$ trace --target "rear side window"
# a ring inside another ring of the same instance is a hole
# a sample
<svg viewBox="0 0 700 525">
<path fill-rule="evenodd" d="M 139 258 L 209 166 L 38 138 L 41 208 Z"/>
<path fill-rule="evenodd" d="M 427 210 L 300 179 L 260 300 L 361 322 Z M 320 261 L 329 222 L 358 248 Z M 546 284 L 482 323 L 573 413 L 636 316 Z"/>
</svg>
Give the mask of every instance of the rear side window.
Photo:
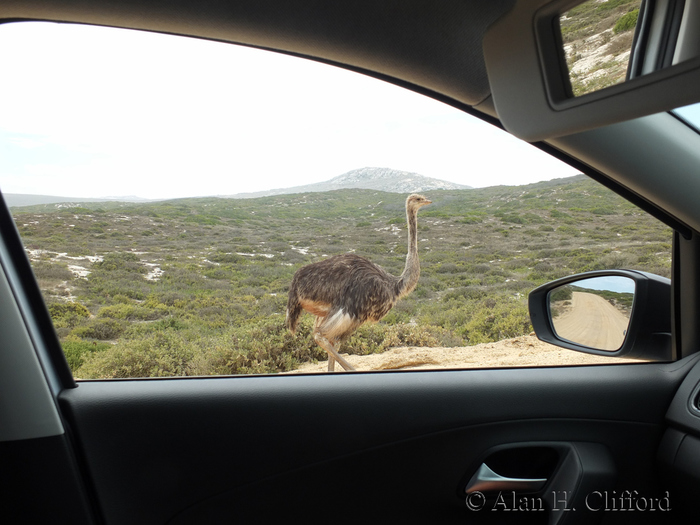
<svg viewBox="0 0 700 525">
<path fill-rule="evenodd" d="M 608 357 L 586 355 L 544 344 L 532 336 L 526 298 L 531 289 L 550 280 L 588 270 L 630 268 L 670 276 L 671 230 L 578 172 L 493 127 L 448 106 L 383 82 L 310 61 L 225 44 L 113 29 L 42 23 L 19 23 L 0 26 L 1 61 L 6 80 L 0 86 L 0 187 L 13 215 L 70 367 L 79 379 L 209 375 L 327 372 L 332 354 L 336 372 L 348 365 L 359 371 L 516 366 L 549 366 L 610 362 Z M 325 329 L 314 337 L 316 320 Z"/>
</svg>

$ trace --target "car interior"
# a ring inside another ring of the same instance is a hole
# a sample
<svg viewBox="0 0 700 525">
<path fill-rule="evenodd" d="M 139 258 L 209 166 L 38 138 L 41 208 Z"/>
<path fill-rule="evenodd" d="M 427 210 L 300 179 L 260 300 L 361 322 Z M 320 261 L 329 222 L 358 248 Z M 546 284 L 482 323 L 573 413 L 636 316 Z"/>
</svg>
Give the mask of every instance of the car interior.
<svg viewBox="0 0 700 525">
<path fill-rule="evenodd" d="M 566 277 L 532 291 L 528 300 L 532 325 L 539 339 L 580 352 L 638 359 L 620 364 L 392 372 L 89 380 L 73 379 L 12 216 L 4 201 L 0 205 L 0 494 L 6 523 L 135 524 L 272 523 L 297 520 L 308 523 L 682 523 L 697 519 L 696 498 L 700 491 L 700 211 L 700 130 L 680 109 L 700 102 L 700 3 L 696 0 L 642 0 L 627 71 L 620 83 L 575 96 L 562 45 L 561 18 L 581 0 L 397 0 L 336 2 L 263 0 L 249 1 L 7 0 L 0 4 L 0 22 L 43 21 L 123 28 L 250 46 L 345 68 L 433 98 L 499 128 L 570 165 L 673 229 L 671 280 L 639 271 L 615 268 Z M 610 347 L 571 335 L 555 315 L 556 302 L 586 288 L 592 280 L 612 278 L 635 286 L 629 326 Z"/>
</svg>

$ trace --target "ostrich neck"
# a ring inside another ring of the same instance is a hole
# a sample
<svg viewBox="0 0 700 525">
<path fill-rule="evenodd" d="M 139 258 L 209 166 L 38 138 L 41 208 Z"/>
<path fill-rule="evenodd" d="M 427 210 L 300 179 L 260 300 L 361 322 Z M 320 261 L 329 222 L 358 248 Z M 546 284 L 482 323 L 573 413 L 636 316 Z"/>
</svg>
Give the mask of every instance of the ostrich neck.
<svg viewBox="0 0 700 525">
<path fill-rule="evenodd" d="M 410 212 L 407 209 L 408 238 L 408 250 L 405 267 L 398 284 L 398 296 L 400 298 L 410 293 L 416 286 L 418 282 L 420 274 L 420 269 L 417 242 L 417 210 Z"/>
</svg>

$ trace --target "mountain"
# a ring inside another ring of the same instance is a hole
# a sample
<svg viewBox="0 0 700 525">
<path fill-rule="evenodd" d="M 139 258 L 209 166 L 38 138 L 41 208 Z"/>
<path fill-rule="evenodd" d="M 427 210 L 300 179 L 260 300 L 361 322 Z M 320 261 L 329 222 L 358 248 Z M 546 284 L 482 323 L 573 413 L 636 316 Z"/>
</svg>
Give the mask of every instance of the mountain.
<svg viewBox="0 0 700 525">
<path fill-rule="evenodd" d="M 333 189 L 350 188 L 371 189 L 396 193 L 408 193 L 442 189 L 448 190 L 461 189 L 472 189 L 470 187 L 424 176 L 417 173 L 395 170 L 387 168 L 369 168 L 356 169 L 334 178 L 323 184 L 334 185 Z"/>
<path fill-rule="evenodd" d="M 415 173 L 385 168 L 367 167 L 353 170 L 324 182 L 313 184 L 255 192 L 221 196 L 225 198 L 254 198 L 297 193 L 322 192 L 341 189 L 366 189 L 405 194 L 441 189 L 448 190 L 471 189 L 471 187 L 428 177 Z M 134 196 L 107 197 L 95 198 L 79 198 L 56 196 L 6 193 L 2 195 L 9 207 L 28 206 L 42 204 L 80 203 L 114 201 L 137 203 L 155 202 L 163 199 L 146 199 Z"/>
<path fill-rule="evenodd" d="M 253 198 L 296 193 L 321 192 L 343 189 L 366 189 L 404 194 L 441 189 L 448 190 L 471 189 L 471 187 L 428 177 L 415 173 L 388 168 L 366 167 L 359 169 L 355 169 L 324 182 L 285 188 L 281 188 L 258 192 L 244 193 L 226 196 L 232 198 Z"/>
</svg>

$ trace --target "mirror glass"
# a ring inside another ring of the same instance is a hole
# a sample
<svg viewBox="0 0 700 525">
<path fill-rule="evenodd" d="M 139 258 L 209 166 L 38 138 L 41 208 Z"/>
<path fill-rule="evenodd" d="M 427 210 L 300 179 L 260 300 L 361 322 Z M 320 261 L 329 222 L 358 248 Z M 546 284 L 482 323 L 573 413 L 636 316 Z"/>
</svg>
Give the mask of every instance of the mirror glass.
<svg viewBox="0 0 700 525">
<path fill-rule="evenodd" d="M 555 288 L 549 294 L 549 307 L 554 330 L 558 336 L 571 342 L 599 350 L 615 351 L 621 348 L 627 333 L 635 292 L 635 283 L 633 279 L 621 276 L 603 276 L 585 279 Z"/>
<path fill-rule="evenodd" d="M 559 19 L 565 55 L 573 96 L 581 96 L 625 81 L 627 77 L 628 64 L 641 3 L 641 0 L 588 0 L 562 14 Z"/>
</svg>

